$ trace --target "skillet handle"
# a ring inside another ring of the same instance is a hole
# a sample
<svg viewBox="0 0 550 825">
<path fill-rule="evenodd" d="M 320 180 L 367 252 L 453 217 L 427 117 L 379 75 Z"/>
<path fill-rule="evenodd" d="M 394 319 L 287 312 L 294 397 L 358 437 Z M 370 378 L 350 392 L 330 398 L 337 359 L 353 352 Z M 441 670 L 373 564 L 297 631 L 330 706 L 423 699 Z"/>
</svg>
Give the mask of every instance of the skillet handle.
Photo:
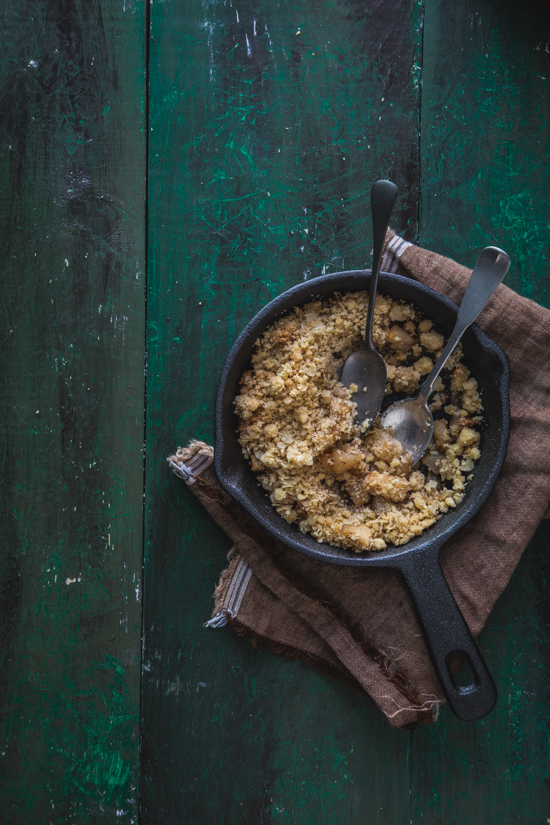
<svg viewBox="0 0 550 825">
<path fill-rule="evenodd" d="M 434 558 L 433 551 L 429 554 L 413 554 L 406 564 L 400 566 L 411 592 L 438 677 L 450 707 L 456 716 L 463 721 L 471 721 L 482 718 L 492 710 L 497 700 L 497 692 L 493 679 L 478 650 L 467 625 L 456 603 L 441 569 L 438 556 Z M 471 685 L 461 686 L 456 684 L 449 667 L 451 655 L 457 653 L 463 654 L 468 660 L 474 680 Z"/>
</svg>

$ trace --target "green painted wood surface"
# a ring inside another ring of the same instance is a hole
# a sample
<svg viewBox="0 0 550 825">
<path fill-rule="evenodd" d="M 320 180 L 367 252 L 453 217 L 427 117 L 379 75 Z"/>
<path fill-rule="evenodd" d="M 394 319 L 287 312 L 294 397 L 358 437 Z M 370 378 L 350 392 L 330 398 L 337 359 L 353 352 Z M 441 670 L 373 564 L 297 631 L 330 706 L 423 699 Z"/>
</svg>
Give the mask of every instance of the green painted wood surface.
<svg viewBox="0 0 550 825">
<path fill-rule="evenodd" d="M 2 246 L 1 345 L 2 452 L 1 495 L 2 551 L 0 555 L 1 641 L 0 822 L 20 824 L 137 822 L 137 795 L 142 534 L 142 477 L 144 325 L 144 153 L 143 110 L 145 40 L 143 4 L 71 0 L 29 1 L 2 5 L 0 168 L 0 233 Z"/>
<path fill-rule="evenodd" d="M 489 0 L 467 0 L 458 4 L 448 0 L 426 0 L 424 42 L 421 150 L 422 175 L 420 242 L 473 267 L 477 250 L 491 243 L 509 250 L 513 262 L 505 283 L 528 297 L 550 307 L 548 225 L 550 214 L 548 186 L 550 143 L 550 13 L 531 2 L 525 3 L 520 14 L 515 0 L 495 4 Z"/>
<path fill-rule="evenodd" d="M 411 770 L 412 822 L 430 825 L 478 825 L 482 823 L 520 823 L 530 825 L 546 822 L 549 815 L 549 797 L 550 761 L 548 750 L 549 733 L 548 710 L 550 699 L 548 635 L 550 618 L 548 608 L 550 522 L 545 521 L 540 527 L 521 561 L 506 591 L 501 597 L 480 637 L 480 648 L 493 674 L 499 693 L 498 704 L 489 716 L 473 725 L 463 725 L 446 710 L 442 713 L 440 722 L 430 730 L 418 730 L 412 736 Z"/>
<path fill-rule="evenodd" d="M 530 4 L 440 0 L 268 2 L 137 2 L 133 0 L 26 0 L 18 4 L 3 2 L 0 89 L 0 234 L 3 246 L 2 341 L 2 548 L 0 574 L 2 675 L 0 823 L 137 822 L 147 825 L 218 825 L 280 823 L 344 825 L 502 825 L 547 822 L 549 809 L 547 598 L 549 523 L 542 524 L 481 636 L 480 645 L 500 688 L 498 708 L 480 724 L 464 725 L 443 708 L 437 725 L 411 733 L 392 730 L 376 709 L 341 685 L 240 639 L 229 629 L 204 630 L 229 541 L 165 467 L 165 455 L 193 436 L 212 439 L 213 396 L 223 361 L 236 335 L 260 306 L 284 288 L 316 274 L 367 265 L 370 258 L 369 187 L 374 178 L 391 175 L 403 192 L 393 226 L 408 237 L 472 265 L 479 247 L 496 242 L 512 254 L 509 285 L 548 305 L 548 14 Z M 140 743 L 138 738 L 141 548 L 145 551 Z M 142 444 L 146 412 L 146 474 L 143 488 Z M 145 342 L 147 346 L 147 405 L 144 411 Z M 148 229 L 148 276 L 144 274 L 146 225 Z"/>
</svg>

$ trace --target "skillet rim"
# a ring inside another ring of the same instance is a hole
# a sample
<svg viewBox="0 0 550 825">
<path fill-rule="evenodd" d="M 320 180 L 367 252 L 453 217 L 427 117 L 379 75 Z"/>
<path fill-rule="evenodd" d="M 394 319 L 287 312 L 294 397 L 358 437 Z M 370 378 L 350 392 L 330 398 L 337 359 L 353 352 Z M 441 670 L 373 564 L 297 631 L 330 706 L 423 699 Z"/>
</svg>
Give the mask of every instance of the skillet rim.
<svg viewBox="0 0 550 825">
<path fill-rule="evenodd" d="M 509 388 L 509 366 L 507 357 L 501 348 L 475 323 L 465 333 L 463 341 L 474 339 L 480 346 L 483 354 L 494 360 L 501 370 L 494 379 L 495 389 L 501 404 L 501 420 L 494 424 L 497 429 L 497 444 L 493 463 L 475 499 L 466 497 L 455 509 L 444 515 L 420 536 L 399 547 L 393 546 L 384 551 L 359 554 L 354 551 L 319 542 L 309 534 L 301 533 L 297 527 L 285 521 L 272 507 L 263 488 L 255 481 L 261 493 L 261 501 L 268 501 L 269 518 L 264 517 L 247 493 L 232 481 L 225 465 L 229 448 L 225 438 L 227 403 L 226 393 L 235 363 L 242 359 L 243 348 L 247 347 L 250 351 L 237 371 L 240 377 L 256 340 L 275 319 L 312 299 L 317 295 L 365 289 L 372 270 L 365 269 L 336 272 L 294 285 L 281 293 L 261 308 L 247 324 L 234 343 L 224 365 L 216 393 L 214 467 L 219 481 L 223 488 L 244 507 L 248 514 L 273 537 L 299 552 L 323 562 L 347 566 L 372 566 L 403 567 L 411 556 L 430 551 L 438 552 L 443 543 L 468 522 L 482 507 L 494 486 L 505 459 L 510 427 Z M 381 271 L 377 290 L 384 295 L 386 287 L 415 293 L 424 296 L 455 316 L 458 308 L 449 298 L 411 278 Z M 238 461 L 250 478 L 255 479 L 235 437 L 238 448 Z M 415 302 L 415 296 L 395 294 L 391 296 Z M 439 317 L 439 322 L 446 326 L 447 322 Z M 231 394 L 231 406 L 236 392 Z M 230 417 L 236 416 L 232 409 Z"/>
</svg>

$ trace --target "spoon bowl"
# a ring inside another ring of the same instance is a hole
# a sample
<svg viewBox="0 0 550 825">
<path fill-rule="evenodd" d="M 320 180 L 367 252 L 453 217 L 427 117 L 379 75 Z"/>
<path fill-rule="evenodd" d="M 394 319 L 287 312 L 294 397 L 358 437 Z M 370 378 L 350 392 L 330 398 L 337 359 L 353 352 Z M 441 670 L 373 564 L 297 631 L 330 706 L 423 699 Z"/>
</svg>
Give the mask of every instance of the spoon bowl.
<svg viewBox="0 0 550 825">
<path fill-rule="evenodd" d="M 386 429 L 390 429 L 402 444 L 405 450 L 411 454 L 412 467 L 418 462 L 427 449 L 432 438 L 434 425 L 432 413 L 424 402 L 418 398 L 409 398 L 393 404 L 382 418 L 382 426 Z"/>
<path fill-rule="evenodd" d="M 378 415 L 385 393 L 387 374 L 385 361 L 375 348 L 372 338 L 372 330 L 379 272 L 383 247 L 391 215 L 397 196 L 397 186 L 388 180 L 379 180 L 373 184 L 371 191 L 371 203 L 373 227 L 373 263 L 370 282 L 369 299 L 365 331 L 365 341 L 362 347 L 348 356 L 342 368 L 340 375 L 340 382 L 351 390 L 351 400 L 357 404 L 355 419 L 358 426 L 368 426 Z"/>
<path fill-rule="evenodd" d="M 371 424 L 378 414 L 384 395 L 387 377 L 387 370 L 385 361 L 376 350 L 363 347 L 351 354 L 346 360 L 340 376 L 341 383 L 352 390 L 352 401 L 356 402 L 357 408 L 355 417 L 358 424 L 366 428 Z"/>
</svg>

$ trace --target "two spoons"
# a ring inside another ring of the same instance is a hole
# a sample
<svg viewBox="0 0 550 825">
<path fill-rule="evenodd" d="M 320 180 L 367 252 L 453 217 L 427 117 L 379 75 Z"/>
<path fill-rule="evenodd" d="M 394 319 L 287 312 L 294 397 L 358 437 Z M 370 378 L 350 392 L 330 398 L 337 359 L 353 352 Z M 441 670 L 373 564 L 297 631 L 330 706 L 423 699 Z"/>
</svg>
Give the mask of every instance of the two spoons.
<svg viewBox="0 0 550 825">
<path fill-rule="evenodd" d="M 382 417 L 381 423 L 383 428 L 390 429 L 411 455 L 413 467 L 425 452 L 433 436 L 433 419 L 428 403 L 435 381 L 466 330 L 475 320 L 507 273 L 510 263 L 510 257 L 498 247 L 487 247 L 481 253 L 473 271 L 459 309 L 454 330 L 445 348 L 416 396 L 393 404 Z M 356 421 L 362 430 L 368 427 L 378 415 L 385 395 L 387 374 L 385 361 L 375 348 L 372 337 L 372 330 L 376 295 L 382 252 L 391 214 L 397 198 L 397 187 L 388 180 L 379 180 L 372 185 L 371 200 L 373 228 L 373 257 L 364 345 L 348 356 L 342 368 L 340 379 L 341 383 L 352 390 L 351 400 L 357 404 Z"/>
</svg>

